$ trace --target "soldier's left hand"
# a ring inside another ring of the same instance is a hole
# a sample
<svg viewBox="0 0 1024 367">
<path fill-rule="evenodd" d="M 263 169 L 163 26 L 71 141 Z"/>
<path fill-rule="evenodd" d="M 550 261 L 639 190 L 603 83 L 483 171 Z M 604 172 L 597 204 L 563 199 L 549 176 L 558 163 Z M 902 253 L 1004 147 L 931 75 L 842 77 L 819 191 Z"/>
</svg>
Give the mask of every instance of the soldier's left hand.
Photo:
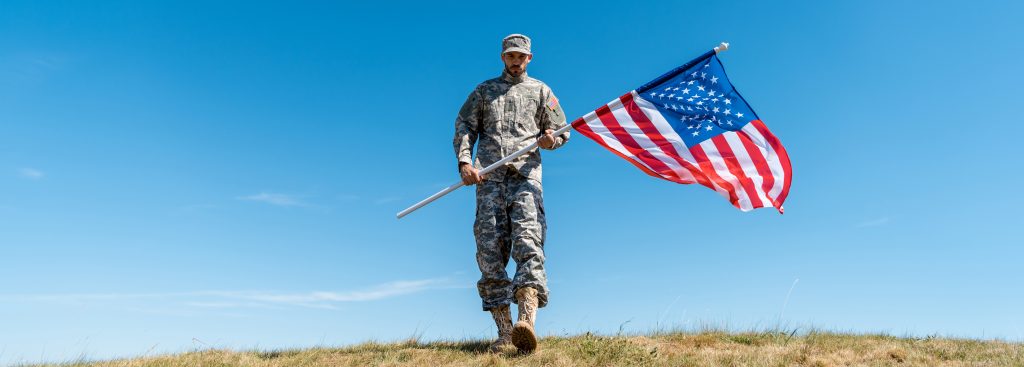
<svg viewBox="0 0 1024 367">
<path fill-rule="evenodd" d="M 555 131 L 551 129 L 547 129 L 544 134 L 538 141 L 538 145 L 542 148 L 547 149 L 551 149 L 555 143 L 555 137 L 551 134 Z"/>
</svg>

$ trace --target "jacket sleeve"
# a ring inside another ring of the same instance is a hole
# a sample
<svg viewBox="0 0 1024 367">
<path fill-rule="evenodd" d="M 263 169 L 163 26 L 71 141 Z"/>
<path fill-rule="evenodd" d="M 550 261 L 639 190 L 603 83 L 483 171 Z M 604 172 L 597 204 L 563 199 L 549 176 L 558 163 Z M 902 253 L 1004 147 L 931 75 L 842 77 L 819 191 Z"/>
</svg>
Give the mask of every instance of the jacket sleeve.
<svg viewBox="0 0 1024 367">
<path fill-rule="evenodd" d="M 479 112 L 481 100 L 479 90 L 477 87 L 467 98 L 460 110 L 455 122 L 455 133 L 453 141 L 454 150 L 459 164 L 464 163 L 473 164 L 472 157 L 472 150 L 478 139 L 478 133 L 480 124 L 479 117 Z"/>
<path fill-rule="evenodd" d="M 566 118 L 560 102 L 551 90 L 546 85 L 543 89 L 543 112 L 541 115 L 541 123 L 542 131 L 549 129 L 558 130 L 566 125 Z M 569 139 L 571 131 L 567 131 L 559 135 L 555 136 L 555 142 L 551 150 L 557 149 L 565 144 Z"/>
</svg>

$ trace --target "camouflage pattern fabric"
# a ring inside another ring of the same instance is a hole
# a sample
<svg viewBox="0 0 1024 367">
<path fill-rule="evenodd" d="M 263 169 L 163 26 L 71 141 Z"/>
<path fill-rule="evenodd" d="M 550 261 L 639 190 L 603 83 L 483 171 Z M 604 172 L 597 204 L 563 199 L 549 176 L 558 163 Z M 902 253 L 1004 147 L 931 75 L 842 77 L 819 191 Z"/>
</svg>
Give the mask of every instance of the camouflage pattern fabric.
<svg viewBox="0 0 1024 367">
<path fill-rule="evenodd" d="M 518 77 L 514 77 L 503 71 L 502 76 L 480 83 L 468 97 L 461 109 L 455 123 L 454 149 L 459 162 L 473 164 L 476 168 L 481 169 L 529 145 L 547 129 L 556 130 L 566 125 L 566 119 L 560 104 L 549 87 L 539 80 L 528 77 L 525 71 Z M 514 159 L 509 165 L 516 171 L 529 178 L 541 181 L 541 157 L 538 149 Z M 570 138 L 568 131 L 556 137 L 553 149 L 560 147 Z M 504 177 L 504 172 L 491 172 L 486 179 L 500 182 Z M 478 145 L 475 160 L 471 157 L 474 144 Z"/>
<path fill-rule="evenodd" d="M 538 290 L 539 307 L 545 307 L 548 298 L 543 251 L 546 227 L 543 204 L 542 175 L 540 150 L 534 150 L 515 159 L 504 166 L 486 175 L 485 181 L 477 185 L 477 205 L 474 229 L 477 245 L 477 261 L 482 274 L 477 286 L 485 311 L 516 302 L 512 294 L 524 286 Z M 480 83 L 467 98 L 456 120 L 453 145 L 459 162 L 473 164 L 476 168 L 481 169 L 530 144 L 547 129 L 557 130 L 567 124 L 564 112 L 550 88 L 541 81 L 528 77 L 524 71 L 518 78 L 504 72 L 502 76 Z M 569 131 L 555 137 L 554 150 L 562 146 L 569 140 Z M 505 269 L 511 257 L 516 263 L 516 272 L 511 281 Z M 476 158 L 471 156 L 476 144 Z"/>
<path fill-rule="evenodd" d="M 514 52 L 518 52 L 532 55 L 531 49 L 531 39 L 525 35 L 519 34 L 512 34 L 503 38 L 502 47 L 502 53 Z"/>
<path fill-rule="evenodd" d="M 513 295 L 522 287 L 531 287 L 538 291 L 539 308 L 546 306 L 548 295 L 544 265 L 545 257 L 543 249 L 546 231 L 542 188 L 539 182 L 526 178 L 504 166 L 505 181 L 485 181 L 477 186 L 477 206 L 474 230 L 477 246 L 476 258 L 482 275 L 477 285 L 485 311 L 515 302 Z M 510 257 L 516 261 L 516 273 L 510 281 L 506 270 Z"/>
</svg>

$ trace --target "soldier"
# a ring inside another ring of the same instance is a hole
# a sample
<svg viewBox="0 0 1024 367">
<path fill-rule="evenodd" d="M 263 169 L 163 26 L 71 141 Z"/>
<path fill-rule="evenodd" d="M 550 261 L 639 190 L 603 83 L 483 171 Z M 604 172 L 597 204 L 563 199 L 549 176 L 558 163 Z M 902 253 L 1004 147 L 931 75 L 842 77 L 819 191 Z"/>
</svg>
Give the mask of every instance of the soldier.
<svg viewBox="0 0 1024 367">
<path fill-rule="evenodd" d="M 476 257 L 482 275 L 477 285 L 484 311 L 490 311 L 497 326 L 498 338 L 490 347 L 491 352 L 500 352 L 514 345 L 521 352 L 532 352 L 538 346 L 534 328 L 537 308 L 545 307 L 548 299 L 543 250 L 546 227 L 541 184 L 541 156 L 539 150 L 534 150 L 485 175 L 480 175 L 479 170 L 532 143 L 536 137 L 540 148 L 551 150 L 561 147 L 569 138 L 569 131 L 554 137 L 553 131 L 565 126 L 566 119 L 558 100 L 546 84 L 527 75 L 527 66 L 532 59 L 530 38 L 520 34 L 513 34 L 503 38 L 501 58 L 504 64 L 502 76 L 479 83 L 461 108 L 455 124 L 454 148 L 462 181 L 468 185 L 476 184 L 476 215 L 474 231 L 477 246 Z M 515 276 L 510 280 L 505 269 L 511 257 L 516 263 Z M 518 322 L 513 326 L 509 304 L 514 302 L 518 304 Z M 470 152 L 476 146 L 475 161 Z"/>
</svg>

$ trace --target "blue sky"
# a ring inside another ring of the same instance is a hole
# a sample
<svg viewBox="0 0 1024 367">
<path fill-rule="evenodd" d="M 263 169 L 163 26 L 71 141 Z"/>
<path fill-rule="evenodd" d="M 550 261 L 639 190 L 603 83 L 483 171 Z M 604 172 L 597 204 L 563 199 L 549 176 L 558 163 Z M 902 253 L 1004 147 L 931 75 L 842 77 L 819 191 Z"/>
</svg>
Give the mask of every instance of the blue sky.
<svg viewBox="0 0 1024 367">
<path fill-rule="evenodd" d="M 512 32 L 532 36 L 536 56 L 528 72 L 551 86 L 572 119 L 727 40 L 734 47 L 721 56 L 730 78 L 791 154 L 795 177 L 783 216 L 768 208 L 743 214 L 711 190 L 653 179 L 577 133 L 561 151 L 545 152 L 548 275 L 552 302 L 539 314 L 538 330 L 549 335 L 697 327 L 703 323 L 739 329 L 786 325 L 790 328 L 1024 340 L 1024 282 L 1019 185 L 1022 127 L 1013 117 L 1024 86 L 1021 5 L 1011 2 L 932 2 L 926 8 L 909 2 L 550 3 L 468 4 L 445 3 L 279 4 L 252 2 L 100 3 L 4 1 L 0 11 L 0 364 L 130 356 L 206 348 L 273 348 L 347 344 L 370 340 L 490 338 L 494 329 L 475 292 L 472 190 L 460 190 L 399 221 L 393 214 L 457 180 L 451 141 L 455 114 L 474 85 L 500 73 L 500 38 Z"/>
</svg>

